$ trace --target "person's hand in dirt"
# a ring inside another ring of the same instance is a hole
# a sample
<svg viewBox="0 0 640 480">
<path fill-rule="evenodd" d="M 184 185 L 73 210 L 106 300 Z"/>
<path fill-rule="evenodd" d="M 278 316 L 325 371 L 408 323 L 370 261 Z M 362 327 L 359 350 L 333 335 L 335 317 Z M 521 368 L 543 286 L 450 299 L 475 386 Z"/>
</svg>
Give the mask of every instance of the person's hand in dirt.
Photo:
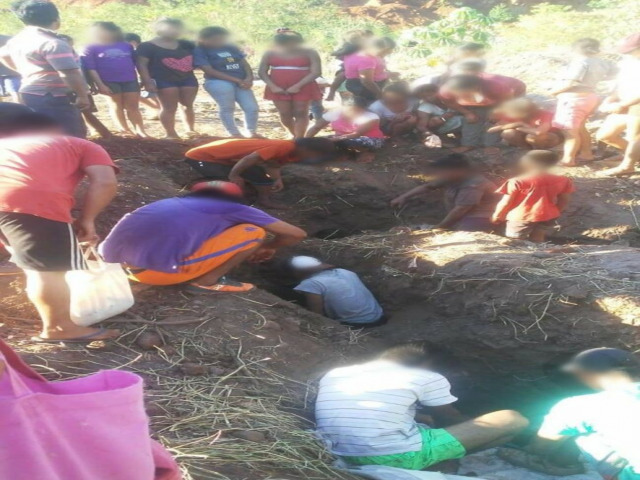
<svg viewBox="0 0 640 480">
<path fill-rule="evenodd" d="M 271 260 L 275 255 L 277 249 L 266 247 L 260 247 L 249 259 L 249 263 L 262 263 Z"/>
<path fill-rule="evenodd" d="M 279 192 L 283 190 L 284 188 L 284 184 L 282 179 L 280 178 L 275 181 L 271 188 L 272 192 Z"/>
</svg>

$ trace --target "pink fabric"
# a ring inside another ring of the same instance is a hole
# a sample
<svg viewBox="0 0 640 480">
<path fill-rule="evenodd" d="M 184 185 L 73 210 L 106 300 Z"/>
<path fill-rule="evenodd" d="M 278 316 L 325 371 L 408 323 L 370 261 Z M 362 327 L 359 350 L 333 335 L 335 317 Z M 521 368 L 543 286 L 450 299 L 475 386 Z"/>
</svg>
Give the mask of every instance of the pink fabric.
<svg viewBox="0 0 640 480">
<path fill-rule="evenodd" d="M 0 381 L 0 479 L 20 480 L 180 480 L 181 476 L 175 462 L 165 449 L 149 438 L 148 420 L 143 405 L 142 378 L 129 372 L 110 370 L 68 381 L 48 382 L 29 367 L 0 339 Z"/>
<path fill-rule="evenodd" d="M 594 93 L 563 93 L 558 96 L 558 101 L 555 115 L 552 123 L 553 127 L 565 130 L 577 129 L 586 122 L 589 117 L 595 110 L 599 103 L 599 97 Z"/>
<path fill-rule="evenodd" d="M 385 80 L 388 78 L 388 74 L 386 70 L 386 63 L 384 59 L 379 57 L 360 53 L 355 53 L 344 58 L 344 72 L 347 79 L 358 79 L 360 71 L 374 69 L 373 80 L 377 82 Z"/>
<path fill-rule="evenodd" d="M 336 121 L 331 122 L 331 127 L 338 136 L 344 135 L 348 135 L 356 132 L 358 128 L 359 128 L 357 124 L 353 123 L 348 119 L 341 115 Z M 385 134 L 381 131 L 379 122 L 367 132 L 362 134 L 362 136 L 373 138 L 385 138 Z"/>
</svg>

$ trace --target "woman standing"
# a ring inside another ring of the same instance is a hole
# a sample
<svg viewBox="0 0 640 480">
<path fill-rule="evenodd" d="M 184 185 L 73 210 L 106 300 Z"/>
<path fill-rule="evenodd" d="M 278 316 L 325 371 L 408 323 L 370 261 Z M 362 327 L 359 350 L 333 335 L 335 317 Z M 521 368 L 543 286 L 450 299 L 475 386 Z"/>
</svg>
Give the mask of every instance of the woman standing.
<svg viewBox="0 0 640 480">
<path fill-rule="evenodd" d="M 109 96 L 112 117 L 120 132 L 126 134 L 135 134 L 130 130 L 127 119 L 131 122 L 136 134 L 141 137 L 148 137 L 144 129 L 143 120 L 139 107 L 140 97 L 140 89 L 137 77 L 133 47 L 125 41 L 122 30 L 112 22 L 96 22 L 91 29 L 91 36 L 93 43 L 87 47 L 81 58 L 83 66 L 99 93 Z"/>
<path fill-rule="evenodd" d="M 179 104 L 183 106 L 184 120 L 188 130 L 187 135 L 195 135 L 195 115 L 193 107 L 198 88 L 198 83 L 194 73 L 193 60 L 194 45 L 190 42 L 180 39 L 184 33 L 184 26 L 181 20 L 166 18 L 160 20 L 155 24 L 156 36 L 153 40 L 141 43 L 137 50 L 137 64 L 141 79 L 148 92 L 157 92 L 161 106 L 160 120 L 166 132 L 166 139 L 178 139 L 179 137 L 175 129 L 175 118 L 177 110 Z"/>
<path fill-rule="evenodd" d="M 389 73 L 386 66 L 385 57 L 392 53 L 397 44 L 391 39 L 386 37 L 369 40 L 362 50 L 347 56 L 344 59 L 344 71 L 346 79 L 346 89 L 355 96 L 371 103 L 380 98 L 382 94 L 382 90 L 389 78 Z"/>
<path fill-rule="evenodd" d="M 311 101 L 322 99 L 321 91 L 315 80 L 321 75 L 321 61 L 317 51 L 303 47 L 303 38 L 299 33 L 286 29 L 280 29 L 274 37 L 274 48 L 263 55 L 259 70 L 259 76 L 266 84 L 264 98 L 273 101 L 279 113 L 282 125 L 296 138 L 304 138 L 309 122 L 309 113 Z"/>
<path fill-rule="evenodd" d="M 218 105 L 220 120 L 231 137 L 243 138 L 235 121 L 235 108 L 237 102 L 244 112 L 245 120 L 245 128 L 252 138 L 258 137 L 257 132 L 259 107 L 252 90 L 253 82 L 253 72 L 243 53 L 237 46 L 229 44 L 229 32 L 221 27 L 207 27 L 200 31 L 198 43 L 194 53 L 194 65 L 203 71 L 206 79 L 204 85 L 205 89 Z"/>
</svg>

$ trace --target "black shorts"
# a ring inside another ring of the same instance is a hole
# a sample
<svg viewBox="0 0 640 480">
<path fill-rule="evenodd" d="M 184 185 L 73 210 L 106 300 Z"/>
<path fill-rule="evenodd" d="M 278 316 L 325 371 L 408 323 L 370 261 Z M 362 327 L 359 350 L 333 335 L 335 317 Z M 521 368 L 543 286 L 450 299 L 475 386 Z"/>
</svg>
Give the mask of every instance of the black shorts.
<svg viewBox="0 0 640 480">
<path fill-rule="evenodd" d="M 204 162 L 186 158 L 185 161 L 191 168 L 204 177 L 214 180 L 228 180 L 230 172 L 232 171 L 233 166 L 209 162 Z M 267 173 L 263 167 L 255 165 L 247 169 L 241 176 L 247 182 L 255 186 L 272 186 L 275 182 Z"/>
<path fill-rule="evenodd" d="M 47 219 L 28 214 L 0 212 L 0 241 L 6 245 L 12 254 L 12 262 L 23 269 L 45 272 L 61 272 L 73 270 L 86 270 L 87 266 L 71 224 Z"/>
<path fill-rule="evenodd" d="M 127 82 L 104 82 L 114 94 L 131 93 L 140 92 L 140 86 L 138 81 L 129 81 Z"/>
</svg>

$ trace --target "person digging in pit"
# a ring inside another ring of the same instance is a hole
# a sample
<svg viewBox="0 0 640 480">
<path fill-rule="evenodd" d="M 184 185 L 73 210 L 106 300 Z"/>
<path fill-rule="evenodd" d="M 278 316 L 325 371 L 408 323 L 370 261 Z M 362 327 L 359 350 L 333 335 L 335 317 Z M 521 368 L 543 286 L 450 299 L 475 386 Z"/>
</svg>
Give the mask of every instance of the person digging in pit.
<svg viewBox="0 0 640 480">
<path fill-rule="evenodd" d="M 496 185 L 485 177 L 477 172 L 468 159 L 463 154 L 452 154 L 431 162 L 428 173 L 433 175 L 434 179 L 395 198 L 391 202 L 391 206 L 395 208 L 402 208 L 410 199 L 423 195 L 432 190 L 443 189 L 447 216 L 432 228 L 476 232 L 492 232 L 497 229 L 491 222 L 491 218 L 499 199 L 496 193 Z"/>
<path fill-rule="evenodd" d="M 300 282 L 293 290 L 304 293 L 307 306 L 310 310 L 318 314 L 338 321 L 344 325 L 357 328 L 375 327 L 386 323 L 382 308 L 373 295 L 362 282 L 356 273 L 324 263 L 316 258 L 305 256 L 296 256 L 290 260 L 289 265 L 294 275 Z"/>
<path fill-rule="evenodd" d="M 185 162 L 195 171 L 207 179 L 228 180 L 244 188 L 246 182 L 254 187 L 257 192 L 259 205 L 274 208 L 284 208 L 271 200 L 271 194 L 285 189 L 280 171 L 284 165 L 303 161 L 315 163 L 332 157 L 335 153 L 335 144 L 328 139 L 318 138 L 305 138 L 294 140 L 278 140 L 254 138 L 252 139 L 223 139 L 190 149 L 186 154 Z"/>
<path fill-rule="evenodd" d="M 204 294 L 226 292 L 236 293 L 250 291 L 255 287 L 251 284 L 234 281 L 225 275 L 245 261 L 258 263 L 270 260 L 279 248 L 296 244 L 306 238 L 306 233 L 299 228 L 279 220 L 257 209 L 243 204 L 242 190 L 234 183 L 218 181 L 208 181 L 195 184 L 187 194 L 151 203 L 126 215 L 116 224 L 99 248 L 106 262 L 122 263 L 132 280 L 149 285 L 169 285 L 186 284 L 185 290 L 192 294 Z M 267 232 L 274 237 L 265 241 Z"/>
<path fill-rule="evenodd" d="M 640 360 L 631 352 L 613 348 L 597 348 L 580 353 L 564 367 L 565 371 L 573 375 L 582 383 L 599 392 L 566 398 L 555 405 L 546 417 L 535 439 L 525 450 L 504 449 L 499 452 L 500 457 L 515 465 L 554 476 L 563 476 L 584 473 L 584 468 L 579 459 L 580 453 L 605 480 L 640 480 L 640 449 L 638 445 L 638 433 L 640 429 Z"/>
<path fill-rule="evenodd" d="M 453 405 L 458 399 L 450 393 L 451 386 L 446 378 L 433 370 L 437 357 L 424 342 L 413 342 L 388 349 L 374 361 L 330 370 L 320 381 L 318 395 L 315 405 L 317 431 L 333 453 L 351 466 L 378 465 L 414 470 L 422 470 L 444 461 L 462 458 L 468 453 L 497 446 L 508 442 L 528 426 L 528 421 L 517 412 L 508 410 L 489 413 L 474 419 L 467 419 Z M 422 408 L 427 409 L 424 414 L 417 412 Z"/>
</svg>

